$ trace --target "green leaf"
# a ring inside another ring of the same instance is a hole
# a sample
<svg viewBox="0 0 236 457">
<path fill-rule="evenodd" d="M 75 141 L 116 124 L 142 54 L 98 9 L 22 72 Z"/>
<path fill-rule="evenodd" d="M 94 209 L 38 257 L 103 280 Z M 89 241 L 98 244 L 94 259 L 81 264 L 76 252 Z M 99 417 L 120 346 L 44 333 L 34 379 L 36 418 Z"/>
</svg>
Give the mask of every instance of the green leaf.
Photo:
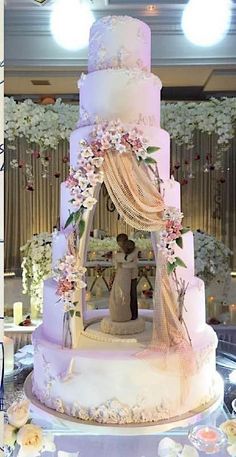
<svg viewBox="0 0 236 457">
<path fill-rule="evenodd" d="M 73 317 L 74 315 L 74 310 L 69 310 L 70 316 Z"/>
<path fill-rule="evenodd" d="M 80 210 L 79 210 L 75 212 L 74 215 L 73 221 L 75 225 L 76 224 L 80 218 L 81 214 Z"/>
<path fill-rule="evenodd" d="M 183 241 L 182 237 L 180 237 L 176 239 L 176 244 L 181 248 L 183 248 Z"/>
<path fill-rule="evenodd" d="M 81 238 L 83 235 L 85 228 L 85 222 L 82 218 L 79 222 L 79 237 Z"/>
<path fill-rule="evenodd" d="M 184 227 L 181 231 L 182 234 L 184 234 L 190 231 L 190 227 Z"/>
<path fill-rule="evenodd" d="M 74 213 L 71 213 L 68 218 L 65 224 L 65 227 L 63 228 L 66 228 L 73 222 L 74 218 Z"/>
<path fill-rule="evenodd" d="M 154 153 L 155 152 L 159 150 L 161 148 L 153 146 L 150 146 L 146 148 L 148 149 L 146 150 L 148 154 Z"/>
<path fill-rule="evenodd" d="M 144 158 L 144 162 L 147 164 L 156 164 L 157 163 L 156 160 L 150 157 L 149 157 L 145 159 Z"/>
<path fill-rule="evenodd" d="M 167 272 L 169 276 L 175 269 L 177 265 L 176 266 L 176 262 L 172 263 L 169 263 L 168 261 L 167 266 Z"/>
<path fill-rule="evenodd" d="M 76 311 L 75 314 L 76 317 L 81 317 L 81 315 L 80 311 Z"/>
<path fill-rule="evenodd" d="M 178 257 L 176 257 L 176 262 L 177 266 L 181 266 L 182 267 L 187 268 L 186 264 Z"/>
</svg>

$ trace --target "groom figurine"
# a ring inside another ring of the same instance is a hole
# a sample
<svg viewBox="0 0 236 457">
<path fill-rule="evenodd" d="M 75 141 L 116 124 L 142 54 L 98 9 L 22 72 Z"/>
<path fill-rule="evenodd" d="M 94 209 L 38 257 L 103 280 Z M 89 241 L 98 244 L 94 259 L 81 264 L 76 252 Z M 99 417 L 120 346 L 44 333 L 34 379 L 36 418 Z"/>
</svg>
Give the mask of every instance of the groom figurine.
<svg viewBox="0 0 236 457">
<path fill-rule="evenodd" d="M 129 260 L 131 260 L 135 264 L 133 268 L 132 267 L 131 278 L 130 300 L 130 306 L 132 318 L 130 319 L 134 320 L 138 318 L 138 308 L 137 293 L 137 289 L 138 267 L 138 250 L 135 246 L 135 248 L 132 253 L 132 254 L 129 255 Z M 122 233 L 117 235 L 117 243 L 123 252 L 124 251 L 124 247 L 127 242 L 129 242 L 128 236 L 126 234 Z M 131 255 L 133 259 L 130 259 Z"/>
</svg>

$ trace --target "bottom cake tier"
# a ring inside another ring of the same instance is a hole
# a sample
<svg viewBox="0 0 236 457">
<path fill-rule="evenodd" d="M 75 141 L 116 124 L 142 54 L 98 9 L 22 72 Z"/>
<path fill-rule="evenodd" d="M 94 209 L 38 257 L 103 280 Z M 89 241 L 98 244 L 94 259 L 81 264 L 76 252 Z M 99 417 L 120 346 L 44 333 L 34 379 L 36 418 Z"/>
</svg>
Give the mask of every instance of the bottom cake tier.
<svg viewBox="0 0 236 457">
<path fill-rule="evenodd" d="M 58 345 L 47 341 L 43 335 L 42 326 L 33 333 L 33 341 L 35 353 L 33 380 L 33 392 L 40 402 L 57 411 L 84 420 L 107 424 L 111 423 L 116 424 L 149 423 L 172 419 L 192 411 L 214 400 L 219 394 L 216 379 L 215 351 L 217 343 L 217 339 L 213 330 L 207 324 L 204 330 L 196 334 L 192 342 L 192 349 L 186 352 L 184 348 L 163 354 L 157 350 L 154 351 L 148 348 L 152 330 L 152 322 L 146 322 L 145 332 L 131 337 L 119 337 L 103 334 L 100 330 L 100 323 L 92 324 L 81 334 L 80 345 L 77 350 L 63 349 Z"/>
</svg>

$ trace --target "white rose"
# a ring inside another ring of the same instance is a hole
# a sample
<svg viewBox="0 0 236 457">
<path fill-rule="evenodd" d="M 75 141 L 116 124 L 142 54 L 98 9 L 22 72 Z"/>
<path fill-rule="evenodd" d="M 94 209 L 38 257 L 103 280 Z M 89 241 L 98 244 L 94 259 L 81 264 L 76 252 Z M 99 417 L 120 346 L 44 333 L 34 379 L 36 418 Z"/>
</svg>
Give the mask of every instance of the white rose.
<svg viewBox="0 0 236 457">
<path fill-rule="evenodd" d="M 16 438 L 16 428 L 9 424 L 4 424 L 4 445 L 8 446 L 12 446 L 15 444 Z"/>
<path fill-rule="evenodd" d="M 20 446 L 20 451 L 18 455 L 20 457 L 34 457 L 38 456 L 43 447 L 43 436 L 42 429 L 39 427 L 35 425 L 31 424 L 25 424 L 19 431 L 17 435 L 17 442 Z"/>
<path fill-rule="evenodd" d="M 18 428 L 23 427 L 21 426 L 25 425 L 29 418 L 29 404 L 30 404 L 28 400 L 23 400 L 19 402 L 15 402 L 8 408 L 7 413 L 8 419 L 10 424 Z"/>
</svg>

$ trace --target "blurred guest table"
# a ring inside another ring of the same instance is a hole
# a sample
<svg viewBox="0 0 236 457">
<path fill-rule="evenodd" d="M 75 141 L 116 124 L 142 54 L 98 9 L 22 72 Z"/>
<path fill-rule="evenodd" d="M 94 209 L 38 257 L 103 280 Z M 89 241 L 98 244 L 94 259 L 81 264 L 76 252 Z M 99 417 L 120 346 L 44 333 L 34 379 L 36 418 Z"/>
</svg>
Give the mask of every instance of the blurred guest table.
<svg viewBox="0 0 236 457">
<path fill-rule="evenodd" d="M 223 325 L 225 324 L 221 324 L 217 325 L 212 325 L 213 328 L 217 334 L 218 339 L 223 341 L 231 343 L 236 344 L 236 325 L 231 324 Z"/>
<path fill-rule="evenodd" d="M 41 322 L 40 320 L 33 322 L 33 325 L 27 326 L 22 326 L 16 325 L 12 322 L 5 322 L 4 327 L 4 332 L 5 336 L 6 336 L 13 339 L 14 343 L 14 352 L 16 352 L 21 348 L 26 345 L 31 344 L 31 337 L 33 332 L 36 328 Z"/>
</svg>

